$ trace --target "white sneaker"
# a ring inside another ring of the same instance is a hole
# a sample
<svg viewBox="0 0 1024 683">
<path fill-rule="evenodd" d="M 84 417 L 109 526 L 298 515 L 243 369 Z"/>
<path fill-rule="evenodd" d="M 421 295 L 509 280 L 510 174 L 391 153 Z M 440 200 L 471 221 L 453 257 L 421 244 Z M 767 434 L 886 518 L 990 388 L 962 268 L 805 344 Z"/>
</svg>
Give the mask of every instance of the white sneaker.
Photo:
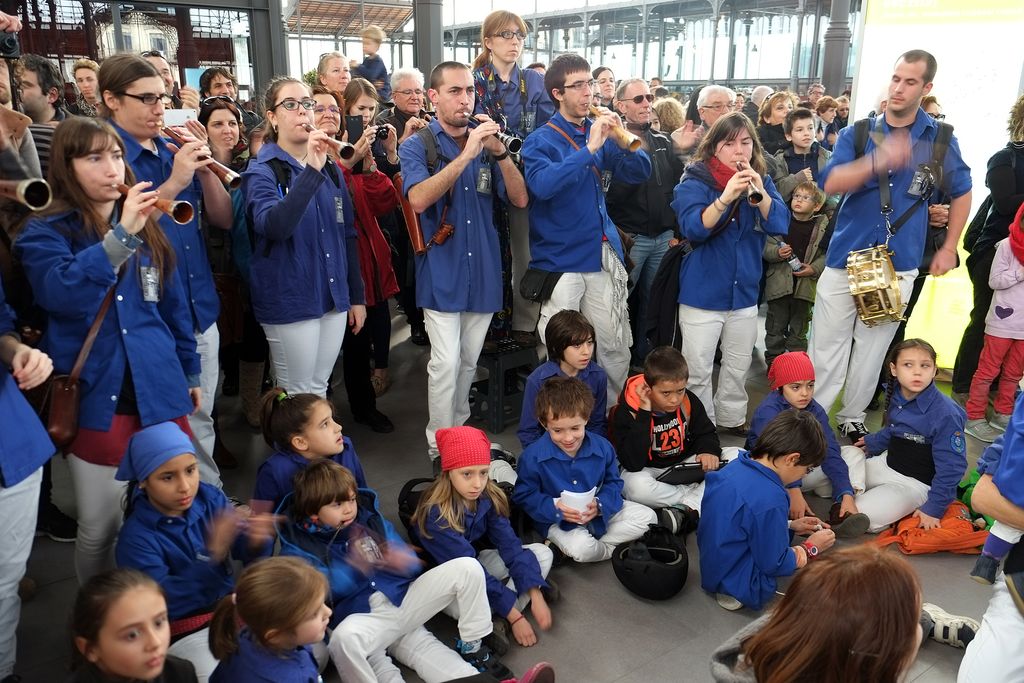
<svg viewBox="0 0 1024 683">
<path fill-rule="evenodd" d="M 730 611 L 736 611 L 742 609 L 743 605 L 739 600 L 734 597 L 724 593 L 716 593 L 715 598 L 718 605 L 723 608 Z"/>
<path fill-rule="evenodd" d="M 935 622 L 931 638 L 938 642 L 959 648 L 965 648 L 973 639 L 980 627 L 979 622 L 966 616 L 952 615 L 936 605 L 929 603 L 923 603 L 922 610 Z"/>
<path fill-rule="evenodd" d="M 1002 432 L 988 423 L 984 418 L 967 421 L 963 432 L 984 443 L 992 443 Z"/>
</svg>

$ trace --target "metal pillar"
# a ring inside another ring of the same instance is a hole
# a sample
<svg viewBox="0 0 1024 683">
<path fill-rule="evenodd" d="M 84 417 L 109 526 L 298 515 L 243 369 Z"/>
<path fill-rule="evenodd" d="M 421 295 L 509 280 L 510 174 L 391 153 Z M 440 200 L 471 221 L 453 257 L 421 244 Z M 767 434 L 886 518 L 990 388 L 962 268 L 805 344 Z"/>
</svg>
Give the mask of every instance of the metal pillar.
<svg viewBox="0 0 1024 683">
<path fill-rule="evenodd" d="M 711 20 L 711 37 L 712 41 L 711 62 L 710 68 L 707 79 L 707 84 L 712 84 L 714 80 L 717 48 L 718 26 L 720 17 L 717 10 Z"/>
<path fill-rule="evenodd" d="M 414 37 L 414 65 L 425 74 L 429 74 L 434 65 L 444 61 L 443 42 L 442 0 L 413 0 L 414 18 L 416 29 Z"/>
<path fill-rule="evenodd" d="M 125 50 L 122 25 L 120 2 L 112 2 L 110 6 L 112 19 L 115 51 L 119 53 Z M 55 20 L 52 16 L 51 21 Z"/>
<path fill-rule="evenodd" d="M 735 64 L 736 60 L 735 47 L 735 29 L 737 17 L 735 9 L 730 12 L 728 19 L 729 23 L 729 42 L 727 68 L 727 73 L 726 78 L 730 84 L 735 77 Z"/>
<path fill-rule="evenodd" d="M 798 91 L 798 87 L 800 60 L 802 46 L 803 28 L 806 16 L 806 8 L 805 4 L 806 0 L 798 0 L 797 29 L 797 34 L 794 47 L 790 78 L 790 90 L 794 93 Z"/>
<path fill-rule="evenodd" d="M 665 77 L 664 70 L 664 61 L 666 45 L 665 17 L 659 13 L 659 39 L 658 62 L 657 75 L 660 79 Z"/>
<path fill-rule="evenodd" d="M 821 0 L 816 0 L 815 6 L 814 23 L 814 30 L 812 42 L 813 48 L 811 55 L 810 67 L 808 73 L 808 84 L 812 83 L 817 80 L 819 72 L 819 49 L 821 9 Z"/>
<path fill-rule="evenodd" d="M 822 81 L 828 93 L 840 93 L 845 89 L 847 69 L 849 56 L 849 46 L 852 35 L 849 25 L 849 16 L 850 0 L 832 0 L 829 26 L 825 32 L 824 41 L 823 76 Z"/>
<path fill-rule="evenodd" d="M 638 39 L 642 41 L 642 50 L 640 74 L 640 78 L 647 78 L 646 71 L 648 52 L 648 34 L 647 25 L 648 21 L 646 0 L 643 0 L 641 10 L 641 25 L 638 32 Z"/>
</svg>

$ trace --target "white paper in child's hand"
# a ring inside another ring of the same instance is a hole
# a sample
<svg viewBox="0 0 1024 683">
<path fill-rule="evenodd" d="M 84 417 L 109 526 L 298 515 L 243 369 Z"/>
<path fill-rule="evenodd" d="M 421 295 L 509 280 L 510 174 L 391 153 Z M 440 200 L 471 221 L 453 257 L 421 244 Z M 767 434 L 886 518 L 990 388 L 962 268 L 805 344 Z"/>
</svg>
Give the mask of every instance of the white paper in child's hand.
<svg viewBox="0 0 1024 683">
<path fill-rule="evenodd" d="M 594 487 L 587 492 L 575 492 L 563 490 L 560 499 L 562 504 L 580 512 L 584 512 L 594 498 L 598 488 Z"/>
</svg>

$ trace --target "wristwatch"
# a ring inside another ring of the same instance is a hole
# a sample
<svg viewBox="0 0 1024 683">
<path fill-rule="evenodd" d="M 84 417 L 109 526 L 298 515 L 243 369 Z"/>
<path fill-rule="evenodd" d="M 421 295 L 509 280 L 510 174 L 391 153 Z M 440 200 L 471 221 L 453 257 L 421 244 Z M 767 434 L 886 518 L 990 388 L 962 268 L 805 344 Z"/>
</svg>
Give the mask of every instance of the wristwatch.
<svg viewBox="0 0 1024 683">
<path fill-rule="evenodd" d="M 819 548 L 813 544 L 809 542 L 802 543 L 802 547 L 806 550 L 808 561 L 815 559 L 819 553 Z"/>
</svg>

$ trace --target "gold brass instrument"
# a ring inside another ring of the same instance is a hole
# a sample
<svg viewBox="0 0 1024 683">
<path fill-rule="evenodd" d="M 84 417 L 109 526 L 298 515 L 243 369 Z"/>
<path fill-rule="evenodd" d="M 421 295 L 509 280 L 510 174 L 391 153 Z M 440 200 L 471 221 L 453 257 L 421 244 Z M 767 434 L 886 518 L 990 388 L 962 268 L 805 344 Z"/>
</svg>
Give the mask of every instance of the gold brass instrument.
<svg viewBox="0 0 1024 683">
<path fill-rule="evenodd" d="M 40 178 L 30 178 L 18 180 L 0 180 L 0 196 L 19 202 L 35 212 L 46 208 L 51 203 L 52 193 L 47 181 Z"/>
<path fill-rule="evenodd" d="M 183 225 L 190 223 L 194 216 L 194 208 L 188 201 L 178 200 L 158 199 L 155 203 L 155 207 L 160 211 L 171 217 L 174 222 L 178 224 Z M 127 197 L 130 187 L 123 183 L 120 183 L 115 186 L 122 195 Z"/>
<path fill-rule="evenodd" d="M 640 138 L 623 127 L 612 127 L 610 132 L 616 142 L 620 147 L 629 151 L 634 152 L 641 148 L 642 142 Z M 591 105 L 589 109 L 590 116 L 597 117 L 603 115 L 603 111 L 595 106 Z"/>
</svg>

